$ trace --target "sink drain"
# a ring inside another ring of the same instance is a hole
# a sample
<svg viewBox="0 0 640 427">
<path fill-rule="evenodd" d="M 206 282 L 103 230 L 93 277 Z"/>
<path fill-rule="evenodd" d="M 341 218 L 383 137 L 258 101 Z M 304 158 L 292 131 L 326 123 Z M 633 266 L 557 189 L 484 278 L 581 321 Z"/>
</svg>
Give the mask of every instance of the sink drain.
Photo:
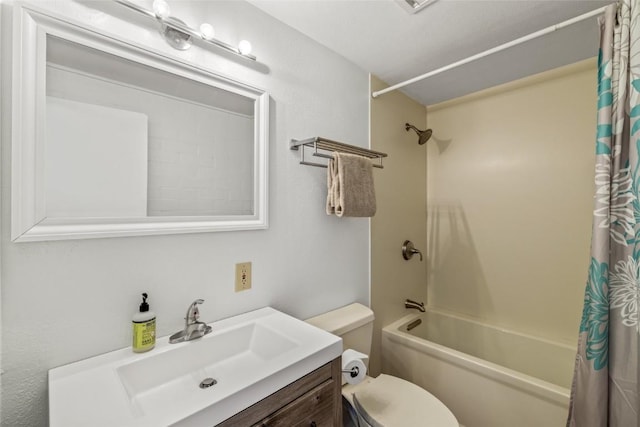
<svg viewBox="0 0 640 427">
<path fill-rule="evenodd" d="M 217 384 L 217 380 L 216 380 L 212 378 L 205 378 L 199 385 L 199 386 L 201 389 L 205 389 Z"/>
</svg>

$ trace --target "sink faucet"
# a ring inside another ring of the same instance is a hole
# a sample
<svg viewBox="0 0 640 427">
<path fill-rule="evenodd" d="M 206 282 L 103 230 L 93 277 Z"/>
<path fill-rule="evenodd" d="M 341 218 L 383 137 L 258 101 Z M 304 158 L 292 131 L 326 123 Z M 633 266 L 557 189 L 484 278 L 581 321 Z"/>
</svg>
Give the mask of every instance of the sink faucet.
<svg viewBox="0 0 640 427">
<path fill-rule="evenodd" d="M 417 309 L 422 312 L 425 312 L 424 302 L 419 302 L 409 299 L 408 298 L 405 302 L 405 308 L 408 308 Z"/>
<path fill-rule="evenodd" d="M 199 312 L 198 305 L 204 303 L 204 299 L 198 299 L 189 305 L 185 318 L 185 325 L 184 329 L 170 336 L 169 341 L 171 343 L 176 343 L 193 340 L 201 337 L 211 332 L 212 327 L 207 325 L 203 322 L 199 321 Z"/>
</svg>

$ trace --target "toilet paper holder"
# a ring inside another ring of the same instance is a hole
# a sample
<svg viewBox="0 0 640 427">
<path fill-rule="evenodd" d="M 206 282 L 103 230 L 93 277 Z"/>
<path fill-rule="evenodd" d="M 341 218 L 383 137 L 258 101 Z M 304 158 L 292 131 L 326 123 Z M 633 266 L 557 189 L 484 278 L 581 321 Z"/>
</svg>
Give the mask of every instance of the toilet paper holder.
<svg viewBox="0 0 640 427">
<path fill-rule="evenodd" d="M 341 369 L 342 375 L 342 381 L 351 384 L 359 384 L 366 376 L 367 369 L 366 362 L 368 355 L 352 349 L 347 349 L 342 354 L 342 365 Z"/>
<path fill-rule="evenodd" d="M 342 372 L 343 374 L 346 373 L 350 375 L 352 377 L 350 378 L 355 378 L 359 375 L 360 371 L 358 367 L 356 366 L 355 366 L 350 369 L 344 370 L 343 368 Z"/>
</svg>

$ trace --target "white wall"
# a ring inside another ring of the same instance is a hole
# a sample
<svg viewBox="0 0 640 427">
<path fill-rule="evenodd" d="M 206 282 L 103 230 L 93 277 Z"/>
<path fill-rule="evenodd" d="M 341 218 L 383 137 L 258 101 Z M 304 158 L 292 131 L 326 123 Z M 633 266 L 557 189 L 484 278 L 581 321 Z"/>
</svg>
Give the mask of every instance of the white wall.
<svg viewBox="0 0 640 427">
<path fill-rule="evenodd" d="M 158 335 L 166 335 L 181 328 L 186 307 L 195 298 L 206 299 L 201 312 L 204 321 L 212 321 L 269 304 L 302 319 L 354 301 L 368 304 L 369 222 L 365 219 L 341 219 L 324 214 L 325 170 L 299 165 L 297 154 L 288 149 L 288 139 L 318 135 L 366 146 L 368 127 L 368 75 L 362 70 L 244 2 L 169 2 L 177 15 L 195 27 L 205 18 L 213 23 L 220 38 L 232 42 L 245 38 L 251 40 L 260 63 L 255 64 L 222 53 L 205 51 L 196 47 L 182 54 L 168 47 L 152 27 L 137 27 L 74 1 L 39 2 L 41 6 L 149 45 L 168 54 L 188 58 L 213 70 L 266 89 L 271 95 L 270 146 L 270 228 L 266 231 L 221 233 L 11 244 L 9 232 L 10 143 L 8 82 L 6 76 L 11 64 L 3 61 L 2 134 L 2 367 L 6 370 L 2 380 L 2 426 L 47 426 L 47 369 L 130 345 L 130 320 L 142 291 L 149 292 L 151 306 L 158 316 Z M 234 262 L 253 261 L 253 290 L 233 293 Z M 10 34 L 10 6 L 3 4 L 3 57 Z M 132 16 L 125 9 L 110 2 L 86 2 L 90 7 L 108 7 L 123 16 Z"/>
</svg>

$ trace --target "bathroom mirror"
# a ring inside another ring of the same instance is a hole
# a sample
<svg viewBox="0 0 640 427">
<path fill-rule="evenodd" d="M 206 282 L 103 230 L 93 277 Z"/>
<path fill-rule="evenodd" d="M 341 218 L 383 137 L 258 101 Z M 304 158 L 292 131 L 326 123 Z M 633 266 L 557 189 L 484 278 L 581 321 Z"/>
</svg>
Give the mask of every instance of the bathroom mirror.
<svg viewBox="0 0 640 427">
<path fill-rule="evenodd" d="M 19 30 L 14 40 L 12 110 L 12 238 L 15 242 L 256 229 L 267 228 L 268 94 L 261 90 L 212 73 L 197 66 L 55 17 L 26 5 L 14 7 Z"/>
</svg>

